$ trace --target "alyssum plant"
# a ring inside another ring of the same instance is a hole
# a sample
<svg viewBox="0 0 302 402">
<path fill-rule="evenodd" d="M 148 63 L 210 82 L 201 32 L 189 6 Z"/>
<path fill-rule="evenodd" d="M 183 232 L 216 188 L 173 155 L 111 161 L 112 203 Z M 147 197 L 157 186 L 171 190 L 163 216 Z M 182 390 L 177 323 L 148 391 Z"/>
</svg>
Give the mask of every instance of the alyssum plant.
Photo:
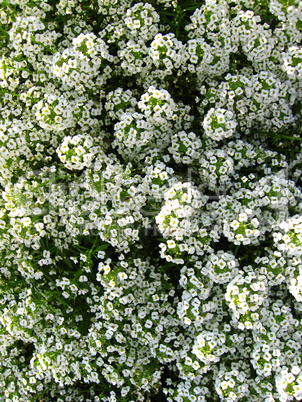
<svg viewBox="0 0 302 402">
<path fill-rule="evenodd" d="M 162 0 L 136 1 L 126 0 L 2 0 L 0 7 L 0 290 L 0 400 L 4 402 L 148 401 L 187 402 L 235 401 L 282 402 L 302 399 L 302 192 L 301 188 L 302 4 L 299 0 L 208 0 L 204 1 Z"/>
</svg>

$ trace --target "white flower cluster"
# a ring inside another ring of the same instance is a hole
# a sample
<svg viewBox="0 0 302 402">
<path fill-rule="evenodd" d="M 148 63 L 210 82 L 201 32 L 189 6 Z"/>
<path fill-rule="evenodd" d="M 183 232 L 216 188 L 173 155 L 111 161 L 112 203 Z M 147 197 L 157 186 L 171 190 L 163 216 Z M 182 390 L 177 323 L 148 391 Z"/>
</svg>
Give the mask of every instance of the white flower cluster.
<svg viewBox="0 0 302 402">
<path fill-rule="evenodd" d="M 181 253 L 195 254 L 199 255 L 204 253 L 203 249 L 204 245 L 202 239 L 207 236 L 207 232 L 199 226 L 202 221 L 200 215 L 200 211 L 207 201 L 207 197 L 202 196 L 198 191 L 192 187 L 190 183 L 176 183 L 165 195 L 165 203 L 160 212 L 155 218 L 159 232 L 163 234 L 165 238 L 171 238 L 165 243 L 161 243 L 161 256 L 169 261 L 173 261 L 177 264 L 184 264 L 183 258 L 172 258 L 173 253 L 175 257 L 183 255 Z"/>
<path fill-rule="evenodd" d="M 62 131 L 68 128 L 75 127 L 76 123 L 75 117 L 73 116 L 73 112 L 74 108 L 72 104 L 64 95 L 46 94 L 43 99 L 38 102 L 34 107 L 35 115 L 38 122 L 41 128 L 51 131 Z"/>
<path fill-rule="evenodd" d="M 205 265 L 202 269 L 202 273 L 206 276 L 209 276 L 213 282 L 220 283 L 230 283 L 233 278 L 239 273 L 238 266 L 238 262 L 235 258 L 235 256 L 229 253 L 226 253 L 221 250 L 216 255 L 212 254 L 208 257 Z"/>
<path fill-rule="evenodd" d="M 179 0 L 45 0 L 41 1 L 5 0 L 0 5 L 0 226 L 0 402 L 54 401 L 61 402 L 202 402 L 222 401 L 283 402 L 302 399 L 302 163 L 301 140 L 302 112 L 302 6 L 300 0 L 206 0 L 202 2 Z"/>
<path fill-rule="evenodd" d="M 277 130 L 295 121 L 291 108 L 295 101 L 297 94 L 295 89 L 292 85 L 291 81 L 281 81 L 276 74 L 266 71 L 262 71 L 258 74 L 252 74 L 249 70 L 243 75 L 235 74 L 237 75 L 227 74 L 225 80 L 221 82 L 217 88 L 212 83 L 208 89 L 203 84 L 202 88 L 205 98 L 202 102 L 201 112 L 207 106 L 216 105 L 206 113 L 203 123 L 205 131 L 209 136 L 216 140 L 232 136 L 236 130 L 237 125 L 248 133 L 255 124 L 262 126 L 263 130 Z"/>
<path fill-rule="evenodd" d="M 244 327 L 248 329 L 253 328 L 253 325 L 257 325 L 259 317 L 257 312 L 265 300 L 267 292 L 266 280 L 265 276 L 261 276 L 257 277 L 254 273 L 249 272 L 247 276 L 238 275 L 231 281 L 229 283 L 227 287 L 226 300 L 229 304 L 230 308 L 233 310 L 235 319 L 239 321 L 239 328 L 243 329 Z"/>
<path fill-rule="evenodd" d="M 147 93 L 143 94 L 138 102 L 134 102 L 137 108 L 126 108 L 127 112 L 121 115 L 119 120 L 114 127 L 114 135 L 115 139 L 112 145 L 118 148 L 118 152 L 122 155 L 125 160 L 141 160 L 146 158 L 150 151 L 158 150 L 158 152 L 162 152 L 166 150 L 173 134 L 178 129 L 191 127 L 191 118 L 188 114 L 189 108 L 176 104 L 167 90 L 159 90 L 151 86 Z"/>
<path fill-rule="evenodd" d="M 111 76 L 111 67 L 105 62 L 113 60 L 113 56 L 110 55 L 108 51 L 108 47 L 102 39 L 98 38 L 92 33 L 84 35 L 82 32 L 80 35 L 72 40 L 72 47 L 66 48 L 63 52 L 59 52 L 54 55 L 52 59 L 51 73 L 62 83 L 62 89 L 67 90 L 76 89 L 78 93 L 84 93 L 88 90 L 92 90 L 96 91 L 96 87 L 102 88 L 103 86 Z M 103 74 L 99 73 L 103 70 Z"/>
<path fill-rule="evenodd" d="M 186 133 L 185 131 L 181 131 L 172 137 L 172 144 L 168 150 L 172 155 L 173 158 L 176 163 L 188 164 L 190 165 L 194 163 L 198 163 L 200 158 L 200 151 L 202 147 L 201 141 L 194 132 Z"/>
<path fill-rule="evenodd" d="M 181 42 L 177 40 L 177 39 L 173 33 L 170 33 L 165 35 L 159 34 L 156 35 L 150 47 L 150 56 L 153 63 L 156 67 L 161 69 L 163 74 L 161 78 L 163 78 L 167 75 L 171 75 L 174 69 L 176 69 L 180 67 L 182 63 L 182 54 L 183 46 Z"/>
<path fill-rule="evenodd" d="M 233 113 L 224 109 L 220 108 L 217 109 L 211 108 L 207 113 L 205 118 L 203 122 L 203 127 L 206 135 L 213 139 L 217 141 L 222 140 L 220 139 L 231 137 L 235 131 L 237 123 L 233 118 Z"/>
<path fill-rule="evenodd" d="M 62 144 L 57 148 L 57 153 L 61 161 L 67 168 L 71 170 L 75 169 L 77 170 L 81 170 L 85 167 L 89 167 L 92 163 L 96 155 L 102 152 L 101 146 L 95 144 L 96 139 L 87 134 L 80 134 L 72 137 L 68 136 L 64 137 Z"/>
</svg>

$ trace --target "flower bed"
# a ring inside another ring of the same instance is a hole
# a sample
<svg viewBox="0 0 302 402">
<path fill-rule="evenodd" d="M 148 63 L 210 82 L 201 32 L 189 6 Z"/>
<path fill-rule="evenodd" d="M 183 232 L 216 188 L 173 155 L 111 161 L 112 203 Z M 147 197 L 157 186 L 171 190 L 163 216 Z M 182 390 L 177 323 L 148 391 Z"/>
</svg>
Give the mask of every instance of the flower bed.
<svg viewBox="0 0 302 402">
<path fill-rule="evenodd" d="M 232 401 L 282 402 L 302 399 L 302 187 L 301 116 L 302 84 L 302 3 L 298 0 L 205 0 L 151 0 L 144 2 L 125 0 L 3 0 L 0 6 L 0 234 L 0 401 L 9 402 L 115 402 L 193 402 Z"/>
</svg>

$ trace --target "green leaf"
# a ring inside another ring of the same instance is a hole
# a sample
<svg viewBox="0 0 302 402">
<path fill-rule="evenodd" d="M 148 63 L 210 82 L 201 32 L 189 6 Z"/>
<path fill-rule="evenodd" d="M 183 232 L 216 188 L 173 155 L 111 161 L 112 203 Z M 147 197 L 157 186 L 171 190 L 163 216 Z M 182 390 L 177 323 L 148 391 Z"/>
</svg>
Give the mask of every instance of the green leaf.
<svg viewBox="0 0 302 402">
<path fill-rule="evenodd" d="M 72 264 L 68 258 L 66 258 L 63 260 L 69 268 L 73 269 L 74 268 Z"/>
<path fill-rule="evenodd" d="M 109 244 L 107 243 L 105 244 L 104 244 L 96 248 L 94 251 L 95 252 L 106 250 L 109 246 Z"/>
</svg>

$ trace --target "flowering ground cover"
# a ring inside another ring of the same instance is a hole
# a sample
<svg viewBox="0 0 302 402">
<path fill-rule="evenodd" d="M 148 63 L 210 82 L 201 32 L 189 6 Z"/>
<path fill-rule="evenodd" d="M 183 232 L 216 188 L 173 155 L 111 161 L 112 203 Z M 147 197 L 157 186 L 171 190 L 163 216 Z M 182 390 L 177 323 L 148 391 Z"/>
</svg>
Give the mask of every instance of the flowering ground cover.
<svg viewBox="0 0 302 402">
<path fill-rule="evenodd" d="M 279 402 L 302 400 L 302 134 L 302 3 L 298 0 L 147 0 L 2 0 L 0 7 L 0 345 L 0 402 L 210 402 L 214 401 Z"/>
</svg>

